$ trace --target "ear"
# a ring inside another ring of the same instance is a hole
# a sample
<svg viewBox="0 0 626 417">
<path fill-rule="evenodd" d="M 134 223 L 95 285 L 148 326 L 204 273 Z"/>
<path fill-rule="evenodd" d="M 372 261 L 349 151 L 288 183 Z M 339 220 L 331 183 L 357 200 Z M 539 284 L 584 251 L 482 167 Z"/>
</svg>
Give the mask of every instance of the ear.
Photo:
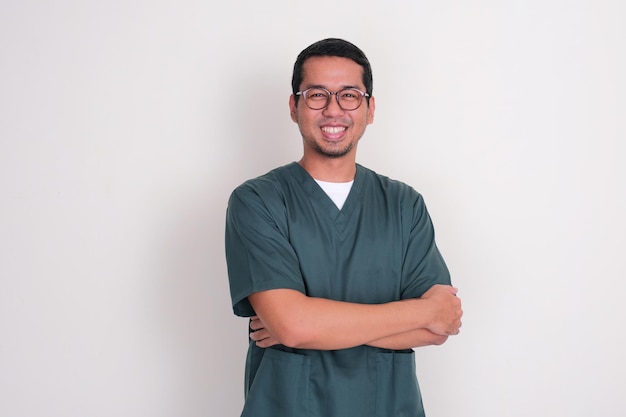
<svg viewBox="0 0 626 417">
<path fill-rule="evenodd" d="M 293 94 L 290 97 L 289 102 L 290 114 L 292 121 L 296 122 L 297 124 L 297 116 L 296 111 L 297 113 L 297 109 L 295 97 Z"/>
<path fill-rule="evenodd" d="M 375 104 L 375 99 L 374 97 L 370 97 L 368 109 L 367 122 L 367 124 L 371 124 L 374 122 Z"/>
</svg>

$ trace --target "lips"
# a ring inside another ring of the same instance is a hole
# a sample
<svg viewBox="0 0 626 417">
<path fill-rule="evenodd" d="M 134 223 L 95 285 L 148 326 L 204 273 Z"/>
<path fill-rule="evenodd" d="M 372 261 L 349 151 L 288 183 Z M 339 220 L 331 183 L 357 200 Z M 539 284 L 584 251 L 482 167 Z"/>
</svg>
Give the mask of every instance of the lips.
<svg viewBox="0 0 626 417">
<path fill-rule="evenodd" d="M 342 133 L 346 130 L 346 127 L 340 126 L 323 126 L 321 129 L 323 132 L 329 134 L 334 135 Z"/>
</svg>

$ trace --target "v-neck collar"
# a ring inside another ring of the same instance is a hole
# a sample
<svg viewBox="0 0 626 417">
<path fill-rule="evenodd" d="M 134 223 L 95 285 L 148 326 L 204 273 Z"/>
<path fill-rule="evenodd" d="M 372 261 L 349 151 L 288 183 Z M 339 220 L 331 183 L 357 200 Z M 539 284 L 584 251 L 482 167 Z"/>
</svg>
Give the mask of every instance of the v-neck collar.
<svg viewBox="0 0 626 417">
<path fill-rule="evenodd" d="M 364 175 L 363 167 L 356 163 L 356 171 L 353 184 L 341 210 L 339 209 L 332 200 L 309 173 L 300 165 L 296 162 L 291 163 L 294 173 L 297 173 L 300 182 L 304 189 L 311 197 L 315 204 L 316 204 L 334 220 L 339 230 L 343 230 L 352 214 L 360 202 L 360 195 L 363 189 Z"/>
</svg>

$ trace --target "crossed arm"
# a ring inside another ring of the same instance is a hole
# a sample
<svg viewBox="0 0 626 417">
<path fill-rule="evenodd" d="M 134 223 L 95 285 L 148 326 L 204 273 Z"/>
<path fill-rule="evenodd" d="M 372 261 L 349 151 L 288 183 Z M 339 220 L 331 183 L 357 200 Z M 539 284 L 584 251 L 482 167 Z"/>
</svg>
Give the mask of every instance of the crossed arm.
<svg viewBox="0 0 626 417">
<path fill-rule="evenodd" d="M 444 343 L 449 335 L 458 334 L 461 324 L 462 309 L 460 299 L 456 297 L 457 289 L 446 285 L 434 285 L 420 298 L 402 300 L 381 304 L 361 304 L 337 301 L 321 298 L 309 297 L 295 290 L 277 289 L 258 292 L 249 296 L 249 300 L 257 315 L 252 318 L 250 326 L 253 331 L 251 337 L 259 347 L 267 347 L 278 344 L 296 348 L 324 350 L 342 349 L 362 345 L 367 345 L 391 349 L 402 349 Z"/>
</svg>

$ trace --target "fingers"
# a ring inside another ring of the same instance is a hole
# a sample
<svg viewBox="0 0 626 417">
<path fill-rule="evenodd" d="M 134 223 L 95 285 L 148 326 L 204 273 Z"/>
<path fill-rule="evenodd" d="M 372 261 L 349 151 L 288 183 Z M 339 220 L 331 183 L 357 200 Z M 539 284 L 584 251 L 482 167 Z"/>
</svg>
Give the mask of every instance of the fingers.
<svg viewBox="0 0 626 417">
<path fill-rule="evenodd" d="M 249 333 L 249 337 L 255 342 L 258 347 L 262 348 L 266 348 L 280 343 L 274 339 L 270 332 L 265 328 L 265 326 L 258 316 L 251 316 L 250 319 L 250 329 L 253 331 Z"/>
<path fill-rule="evenodd" d="M 250 328 L 254 331 L 260 330 L 260 329 L 264 328 L 264 326 L 262 322 L 258 317 L 259 316 L 254 316 L 250 318 Z"/>
<path fill-rule="evenodd" d="M 461 320 L 463 312 L 460 308 L 457 312 L 457 319 L 454 321 L 451 335 L 458 335 L 462 326 L 462 322 Z"/>
<path fill-rule="evenodd" d="M 455 326 L 453 335 L 458 335 L 460 332 L 460 330 L 462 326 L 462 322 L 459 321 L 458 325 L 456 326 Z"/>
<path fill-rule="evenodd" d="M 250 333 L 250 338 L 255 342 L 258 347 L 265 348 L 278 344 L 279 342 L 273 338 L 271 334 L 265 329 L 259 329 L 261 330 L 254 331 Z"/>
<path fill-rule="evenodd" d="M 262 329 L 251 332 L 249 336 L 252 340 L 257 341 L 257 342 L 266 338 L 270 337 L 269 331 Z"/>
</svg>

